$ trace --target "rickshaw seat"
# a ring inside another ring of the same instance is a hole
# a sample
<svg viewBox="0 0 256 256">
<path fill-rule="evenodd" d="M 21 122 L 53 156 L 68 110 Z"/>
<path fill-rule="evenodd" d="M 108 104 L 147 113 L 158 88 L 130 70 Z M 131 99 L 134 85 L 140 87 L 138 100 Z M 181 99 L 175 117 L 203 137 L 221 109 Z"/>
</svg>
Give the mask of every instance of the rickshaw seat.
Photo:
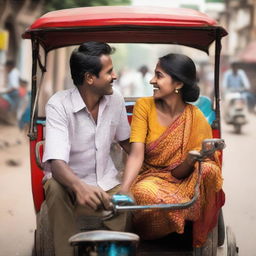
<svg viewBox="0 0 256 256">
<path fill-rule="evenodd" d="M 210 98 L 206 96 L 200 96 L 197 101 L 192 104 L 196 106 L 203 112 L 203 113 L 210 125 L 212 125 L 212 124 L 216 117 L 215 114 L 214 110 L 212 108 L 212 103 Z"/>
</svg>

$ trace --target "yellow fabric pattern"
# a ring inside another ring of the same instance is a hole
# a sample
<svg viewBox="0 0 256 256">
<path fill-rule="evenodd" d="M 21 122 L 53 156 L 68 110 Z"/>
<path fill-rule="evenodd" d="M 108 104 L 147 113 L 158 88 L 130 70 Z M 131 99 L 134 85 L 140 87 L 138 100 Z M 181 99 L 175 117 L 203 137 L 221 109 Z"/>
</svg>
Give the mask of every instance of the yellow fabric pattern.
<svg viewBox="0 0 256 256">
<path fill-rule="evenodd" d="M 171 175 L 171 170 L 183 162 L 190 150 L 200 150 L 202 141 L 212 137 L 211 129 L 207 121 L 200 110 L 193 105 L 187 104 L 183 113 L 168 127 L 159 131 L 160 126 L 157 121 L 155 106 L 152 102 L 154 98 L 144 98 L 137 101 L 134 110 L 134 114 L 132 122 L 131 138 L 130 142 L 145 142 L 146 146 L 144 163 L 140 172 L 131 189 L 137 203 L 141 205 L 165 203 L 165 204 L 180 203 L 189 201 L 194 196 L 194 189 L 198 176 L 198 166 L 196 163 L 194 172 L 187 178 L 182 180 L 178 180 Z M 169 211 L 151 210 L 136 212 L 133 219 L 135 224 L 136 230 L 143 239 L 156 239 L 172 232 L 183 233 L 184 229 L 185 220 L 190 220 L 195 221 L 205 214 L 204 209 L 208 209 L 206 206 L 211 203 L 214 194 L 221 189 L 222 185 L 221 171 L 216 157 L 203 163 L 202 174 L 200 181 L 200 197 L 194 205 L 188 209 Z M 200 246 L 205 240 L 207 236 L 207 227 L 204 232 L 198 233 L 194 232 L 194 241 L 197 241 L 195 246 Z M 157 139 L 152 140 L 158 134 Z"/>
<path fill-rule="evenodd" d="M 155 103 L 153 99 L 153 97 L 145 97 L 147 98 L 142 98 L 138 99 L 135 105 L 133 110 L 133 114 L 131 126 L 131 131 L 130 142 L 139 142 L 148 143 L 155 140 L 165 131 L 167 127 L 160 125 L 157 118 L 156 108 Z"/>
</svg>

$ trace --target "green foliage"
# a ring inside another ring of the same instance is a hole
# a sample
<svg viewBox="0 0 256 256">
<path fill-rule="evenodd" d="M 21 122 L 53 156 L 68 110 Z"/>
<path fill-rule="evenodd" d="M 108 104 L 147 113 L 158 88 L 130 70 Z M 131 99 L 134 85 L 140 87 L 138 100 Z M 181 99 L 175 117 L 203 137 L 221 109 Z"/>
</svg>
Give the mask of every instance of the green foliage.
<svg viewBox="0 0 256 256">
<path fill-rule="evenodd" d="M 131 2 L 131 0 L 45 0 L 45 11 L 50 11 L 62 9 L 73 8 L 79 7 L 94 6 L 98 6 L 117 5 L 129 5 Z"/>
</svg>

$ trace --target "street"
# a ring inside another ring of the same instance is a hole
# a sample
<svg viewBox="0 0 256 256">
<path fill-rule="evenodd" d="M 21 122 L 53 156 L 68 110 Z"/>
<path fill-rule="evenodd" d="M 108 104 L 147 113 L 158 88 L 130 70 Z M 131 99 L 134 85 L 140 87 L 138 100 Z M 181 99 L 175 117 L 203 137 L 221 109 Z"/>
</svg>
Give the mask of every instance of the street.
<svg viewBox="0 0 256 256">
<path fill-rule="evenodd" d="M 27 137 L 16 128 L 18 127 L 2 125 L 1 123 L 0 128 L 0 192 L 0 203 L 1 201 L 0 210 L 0 256 L 30 256 L 31 254 L 35 225 L 35 215 L 32 200 L 32 195 L 30 183 L 30 168 L 28 154 L 29 154 Z M 4 142 L 8 142 L 10 145 L 4 145 Z"/>
<path fill-rule="evenodd" d="M 35 225 L 35 215 L 32 200 L 32 196 L 30 184 L 30 171 L 28 155 L 28 144 L 27 137 L 15 127 L 6 126 L 1 124 L 0 127 L 0 186 L 1 190 L 0 197 L 1 204 L 0 209 L 0 256 L 30 256 L 32 248 Z M 226 225 L 229 225 L 235 233 L 240 252 L 239 256 L 252 256 L 256 255 L 256 245 L 253 238 L 256 238 L 256 205 L 253 199 L 256 193 L 255 178 L 256 157 L 254 155 L 254 149 L 256 138 L 256 115 L 250 117 L 250 123 L 245 126 L 241 135 L 237 135 L 233 133 L 233 127 L 223 124 L 222 131 L 222 136 L 225 140 L 227 146 L 224 152 L 224 163 L 223 167 L 224 183 L 224 190 L 226 194 L 226 203 L 224 207 L 224 216 Z M 3 141 L 8 141 L 9 145 L 4 145 Z"/>
<path fill-rule="evenodd" d="M 256 116 L 252 115 L 250 118 L 249 123 L 243 127 L 243 130 L 241 135 L 234 134 L 232 126 L 227 126 L 223 123 L 222 132 L 222 136 L 225 140 L 227 146 L 224 150 L 223 174 L 224 178 L 224 190 L 226 194 L 226 202 L 224 208 L 224 217 L 226 225 L 229 225 L 235 233 L 240 256 L 256 256 L 256 245 L 254 239 L 256 236 L 256 205 L 253 198 L 256 194 L 255 178 L 256 178 L 255 168 L 256 164 L 255 148 L 256 144 Z"/>
</svg>

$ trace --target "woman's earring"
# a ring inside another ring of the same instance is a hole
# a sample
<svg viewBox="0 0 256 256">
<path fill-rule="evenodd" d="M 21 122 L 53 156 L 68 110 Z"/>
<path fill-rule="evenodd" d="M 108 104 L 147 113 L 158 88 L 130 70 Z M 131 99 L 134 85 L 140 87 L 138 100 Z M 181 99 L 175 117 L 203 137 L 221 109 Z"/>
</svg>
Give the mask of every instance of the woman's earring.
<svg viewBox="0 0 256 256">
<path fill-rule="evenodd" d="M 177 89 L 175 89 L 175 93 L 178 94 L 179 92 L 179 90 Z"/>
</svg>

